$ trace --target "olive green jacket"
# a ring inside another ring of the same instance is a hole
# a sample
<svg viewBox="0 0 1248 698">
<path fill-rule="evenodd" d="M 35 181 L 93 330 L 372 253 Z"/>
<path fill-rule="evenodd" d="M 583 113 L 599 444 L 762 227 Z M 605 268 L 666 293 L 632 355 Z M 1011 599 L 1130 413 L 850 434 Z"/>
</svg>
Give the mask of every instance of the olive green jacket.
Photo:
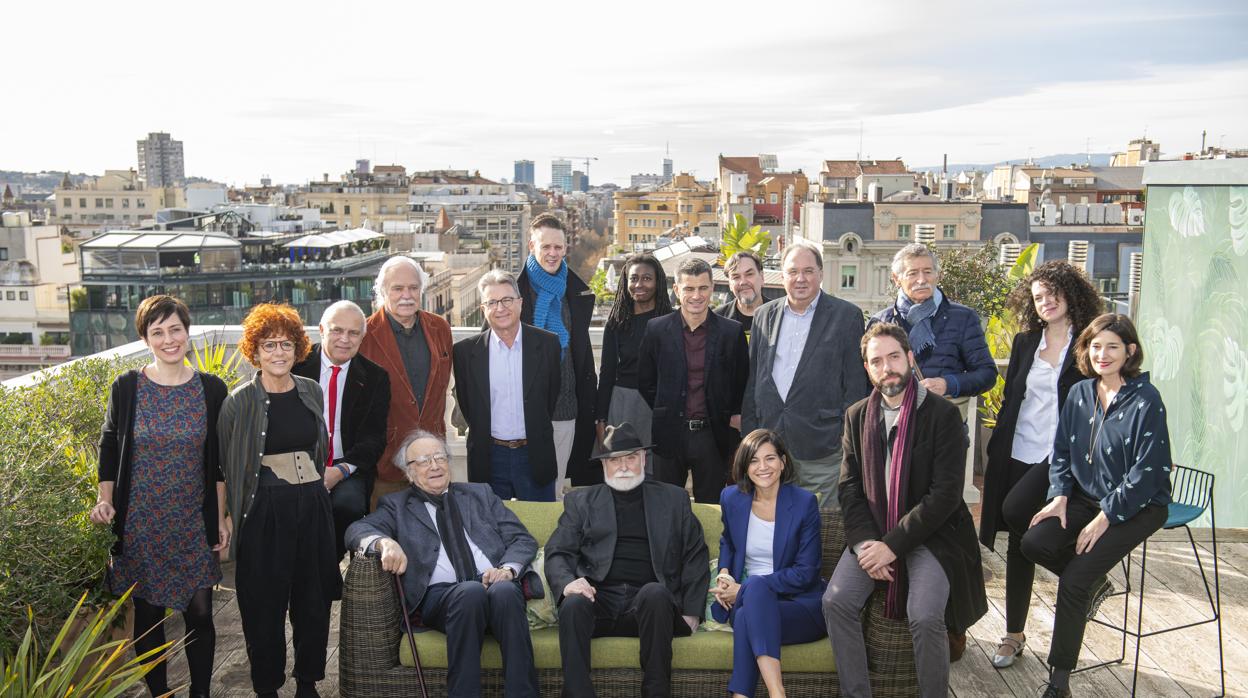
<svg viewBox="0 0 1248 698">
<path fill-rule="evenodd" d="M 227 510 L 233 525 L 230 543 L 230 559 L 237 559 L 238 542 L 257 490 L 268 422 L 269 396 L 260 381 L 260 371 L 252 380 L 235 388 L 223 403 L 217 429 L 220 446 L 220 466 L 226 480 Z M 327 453 L 328 439 L 323 417 L 323 393 L 317 381 L 292 374 L 300 400 L 316 417 L 319 430 L 313 461 L 322 477 Z"/>
</svg>

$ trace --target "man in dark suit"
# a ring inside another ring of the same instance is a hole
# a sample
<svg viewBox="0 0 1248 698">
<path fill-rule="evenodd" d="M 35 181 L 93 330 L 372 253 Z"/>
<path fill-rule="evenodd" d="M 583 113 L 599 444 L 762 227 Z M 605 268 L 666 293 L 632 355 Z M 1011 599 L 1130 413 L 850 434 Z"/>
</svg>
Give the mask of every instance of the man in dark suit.
<svg viewBox="0 0 1248 698">
<path fill-rule="evenodd" d="M 522 322 L 555 333 L 560 343 L 560 385 L 555 409 L 551 416 L 557 460 L 556 496 L 562 499 L 565 477 L 570 478 L 575 486 L 599 483 L 600 472 L 588 462 L 596 434 L 594 414 L 597 388 L 597 375 L 589 334 L 595 299 L 594 293 L 569 267 L 565 259 L 568 250 L 565 223 L 554 214 L 544 213 L 535 217 L 530 224 L 528 249 L 530 253 L 516 283 L 524 300 L 521 315 Z"/>
<path fill-rule="evenodd" d="M 683 487 L 690 470 L 693 474 L 693 491 L 696 502 L 716 504 L 728 475 L 729 463 L 740 440 L 740 414 L 749 368 L 748 348 L 741 324 L 708 311 L 712 287 L 711 269 L 705 261 L 694 258 L 680 264 L 673 283 L 680 306 L 679 311 L 649 321 L 642 341 L 638 373 L 639 392 L 653 410 L 654 474 L 659 480 Z"/>
<path fill-rule="evenodd" d="M 478 285 L 489 330 L 454 344 L 453 365 L 456 401 L 468 425 L 467 449 L 469 481 L 489 483 L 500 498 L 530 501 L 555 501 L 556 458 L 551 416 L 554 411 L 560 387 L 560 345 L 554 334 L 520 322 L 524 301 L 513 275 L 497 268 L 484 275 Z"/>
<path fill-rule="evenodd" d="M 520 580 L 527 576 L 540 587 L 540 581 L 530 566 L 537 552 L 537 542 L 518 519 L 489 488 L 481 484 L 450 483 L 450 453 L 443 438 L 419 429 L 408 436 L 396 453 L 395 466 L 406 471 L 413 487 L 380 498 L 378 510 L 349 527 L 348 538 L 351 548 L 362 553 L 379 552 L 383 569 L 401 576 L 409 613 L 418 611 L 421 624 L 447 634 L 449 696 L 481 696 L 480 656 L 486 627 L 500 642 L 504 667 L 506 697 L 538 697 L 537 677 Z"/>
<path fill-rule="evenodd" d="M 781 262 L 786 297 L 766 303 L 754 314 L 754 331 L 750 346 L 750 373 L 742 405 L 742 435 L 763 427 L 779 433 L 792 454 L 799 485 L 818 496 L 821 507 L 837 507 L 836 484 L 840 472 L 843 410 L 868 394 L 870 386 L 859 355 L 859 343 L 865 327 L 862 312 L 855 306 L 820 290 L 823 267 L 821 250 L 810 242 L 798 241 L 785 248 Z"/>
<path fill-rule="evenodd" d="M 640 661 L 643 672 L 642 696 L 669 697 L 673 636 L 690 636 L 703 617 L 710 578 L 708 552 L 702 528 L 683 489 L 645 478 L 644 468 L 647 445 L 642 443 L 629 423 L 606 428 L 602 448 L 592 456 L 603 461 L 604 483 L 571 491 L 564 500 L 564 512 L 545 546 L 545 572 L 549 585 L 559 604 L 559 636 L 565 698 L 592 698 L 595 694 L 590 678 L 590 641 L 593 636 L 635 636 L 640 638 Z"/>
<path fill-rule="evenodd" d="M 315 345 L 307 358 L 295 366 L 293 373 L 319 382 L 324 396 L 324 419 L 330 438 L 331 450 L 324 477 L 325 487 L 330 491 L 335 527 L 335 539 L 339 560 L 345 553 L 344 533 L 349 525 L 367 514 L 379 460 L 385 450 L 390 393 L 389 376 L 385 370 L 358 353 L 364 336 L 366 320 L 363 311 L 352 301 L 339 301 L 326 308 L 319 323 L 321 342 Z"/>
<path fill-rule="evenodd" d="M 879 585 L 886 587 L 885 616 L 895 619 L 907 618 L 912 636 L 921 697 L 948 696 L 951 637 L 964 639 L 963 633 L 987 611 L 980 555 L 971 516 L 962 498 L 966 444 L 961 432 L 959 411 L 951 402 L 923 386 L 913 372 L 914 357 L 904 328 L 879 322 L 864 332 L 860 354 L 876 390 L 848 409 L 843 439 L 844 460 L 838 492 L 845 523 L 846 545 L 821 603 L 835 655 L 842 696 L 870 695 L 867 658 L 861 622 L 861 610 Z"/>
</svg>

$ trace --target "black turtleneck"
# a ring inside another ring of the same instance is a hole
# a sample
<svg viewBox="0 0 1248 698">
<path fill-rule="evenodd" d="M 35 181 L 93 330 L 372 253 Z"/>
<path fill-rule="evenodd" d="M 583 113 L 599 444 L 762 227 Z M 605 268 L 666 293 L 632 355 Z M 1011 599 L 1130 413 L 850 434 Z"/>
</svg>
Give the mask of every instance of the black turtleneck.
<svg viewBox="0 0 1248 698">
<path fill-rule="evenodd" d="M 626 584 L 638 586 L 657 581 L 648 542 L 643 493 L 644 484 L 626 492 L 611 489 L 616 513 L 617 539 L 611 568 L 602 582 L 606 584 Z"/>
</svg>

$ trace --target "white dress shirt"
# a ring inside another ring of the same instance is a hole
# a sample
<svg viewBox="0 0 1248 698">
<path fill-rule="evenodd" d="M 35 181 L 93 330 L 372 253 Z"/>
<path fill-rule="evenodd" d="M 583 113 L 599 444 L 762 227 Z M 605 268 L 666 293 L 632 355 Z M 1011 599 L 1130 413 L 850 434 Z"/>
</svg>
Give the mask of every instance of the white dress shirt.
<svg viewBox="0 0 1248 698">
<path fill-rule="evenodd" d="M 771 574 L 774 570 L 774 554 L 773 550 L 775 521 L 768 522 L 758 517 L 751 510 L 747 528 L 747 537 L 745 545 L 744 578 Z"/>
<path fill-rule="evenodd" d="M 787 400 L 787 395 L 790 389 L 809 334 L 819 296 L 818 291 L 804 312 L 800 313 L 793 310 L 787 298 L 784 303 L 772 372 L 772 377 L 782 401 Z"/>
<path fill-rule="evenodd" d="M 1042 351 L 1047 348 L 1047 340 L 1043 332 L 1026 379 L 1025 394 L 1019 410 L 1010 457 L 1023 463 L 1033 464 L 1045 461 L 1051 453 L 1059 419 L 1058 381 L 1073 335 L 1073 329 L 1068 332 L 1067 341 L 1058 359 L 1057 366 L 1053 366 L 1039 356 Z"/>
<path fill-rule="evenodd" d="M 344 362 L 340 367 L 336 388 L 334 421 L 331 426 L 329 411 L 330 407 L 329 388 L 332 372 L 333 362 L 321 351 L 321 361 L 320 384 L 324 398 L 323 415 L 326 424 L 332 428 L 333 439 L 331 444 L 333 459 L 341 458 L 344 454 L 341 435 L 341 418 L 343 410 L 343 393 L 351 360 Z M 355 472 L 357 466 L 347 463 L 343 463 L 351 474 Z"/>
<path fill-rule="evenodd" d="M 509 347 L 491 330 L 488 338 L 491 437 L 503 440 L 526 439 L 523 397 L 523 371 L 522 326 L 517 332 L 513 345 Z"/>
</svg>

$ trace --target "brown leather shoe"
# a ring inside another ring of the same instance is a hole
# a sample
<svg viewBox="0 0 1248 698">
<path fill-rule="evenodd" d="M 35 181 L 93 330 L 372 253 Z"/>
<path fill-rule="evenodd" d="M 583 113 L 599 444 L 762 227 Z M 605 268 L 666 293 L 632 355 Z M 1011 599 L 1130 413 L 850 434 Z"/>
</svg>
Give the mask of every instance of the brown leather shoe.
<svg viewBox="0 0 1248 698">
<path fill-rule="evenodd" d="M 951 663 L 956 662 L 961 659 L 965 651 L 967 642 L 967 637 L 965 632 L 957 633 L 949 631 L 948 636 L 950 659 Z"/>
</svg>

